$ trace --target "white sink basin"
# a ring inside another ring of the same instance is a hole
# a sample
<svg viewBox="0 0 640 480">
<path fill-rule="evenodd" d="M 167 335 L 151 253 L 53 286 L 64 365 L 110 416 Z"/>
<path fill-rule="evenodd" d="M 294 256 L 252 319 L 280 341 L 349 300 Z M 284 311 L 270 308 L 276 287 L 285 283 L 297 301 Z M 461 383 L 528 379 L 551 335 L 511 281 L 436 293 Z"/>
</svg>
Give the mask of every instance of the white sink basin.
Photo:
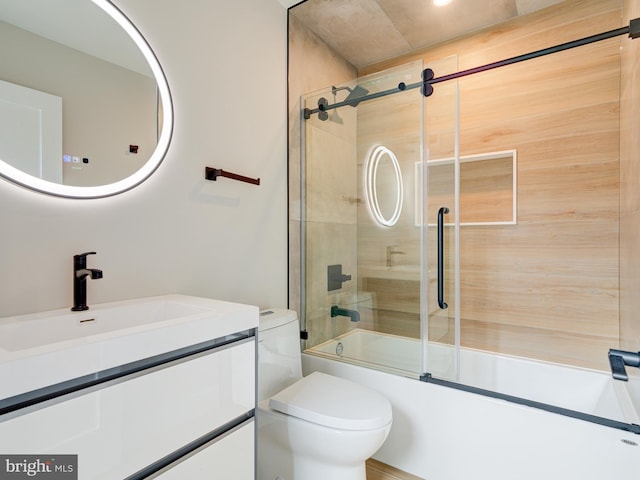
<svg viewBox="0 0 640 480">
<path fill-rule="evenodd" d="M 199 314 L 207 313 L 208 309 L 195 305 L 187 300 L 168 297 L 157 297 L 129 303 L 100 304 L 84 312 L 59 311 L 33 315 L 27 315 L 0 320 L 0 348 L 11 352 L 83 338 L 101 334 L 119 331 L 170 320 L 176 320 Z"/>
<path fill-rule="evenodd" d="M 95 305 L 85 312 L 73 312 L 68 309 L 10 317 L 0 318 L 0 399 L 5 398 L 99 371 L 256 327 L 258 323 L 258 307 L 182 295 L 167 295 Z"/>
</svg>

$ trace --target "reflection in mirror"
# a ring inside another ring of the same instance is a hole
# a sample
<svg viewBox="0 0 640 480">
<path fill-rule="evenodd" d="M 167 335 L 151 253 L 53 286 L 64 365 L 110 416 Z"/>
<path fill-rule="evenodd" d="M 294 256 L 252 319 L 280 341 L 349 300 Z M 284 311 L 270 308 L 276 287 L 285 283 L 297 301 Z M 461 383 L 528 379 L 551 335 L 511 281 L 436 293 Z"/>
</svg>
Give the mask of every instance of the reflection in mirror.
<svg viewBox="0 0 640 480">
<path fill-rule="evenodd" d="M 0 0 L 0 43 L 12 46 L 0 50 L 0 155 L 0 175 L 24 186 L 43 192 L 74 198 L 93 198 L 111 195 L 130 189 L 145 180 L 159 165 L 168 147 L 172 128 L 172 112 L 170 96 L 164 75 L 152 51 L 138 31 L 109 0 Z"/>
</svg>

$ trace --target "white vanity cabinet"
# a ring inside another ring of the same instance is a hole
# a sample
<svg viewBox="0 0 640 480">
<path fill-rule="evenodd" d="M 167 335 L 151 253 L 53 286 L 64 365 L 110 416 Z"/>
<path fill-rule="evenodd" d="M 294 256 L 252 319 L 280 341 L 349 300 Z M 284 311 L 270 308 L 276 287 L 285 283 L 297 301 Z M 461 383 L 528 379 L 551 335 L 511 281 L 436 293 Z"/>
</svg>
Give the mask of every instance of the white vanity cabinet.
<svg viewBox="0 0 640 480">
<path fill-rule="evenodd" d="M 241 479 L 253 479 L 255 466 L 254 458 L 250 453 L 254 448 L 254 424 L 251 422 L 221 438 L 215 443 L 205 448 L 191 457 L 186 458 L 181 462 L 155 478 L 161 480 L 222 479 L 226 480 Z"/>
<path fill-rule="evenodd" d="M 254 479 L 254 441 L 256 328 L 251 328 L 97 372 L 0 401 L 0 455 L 37 455 L 52 457 L 59 455 L 78 455 L 78 480 L 129 480 L 151 478 L 188 480 L 214 478 L 249 480 Z"/>
</svg>

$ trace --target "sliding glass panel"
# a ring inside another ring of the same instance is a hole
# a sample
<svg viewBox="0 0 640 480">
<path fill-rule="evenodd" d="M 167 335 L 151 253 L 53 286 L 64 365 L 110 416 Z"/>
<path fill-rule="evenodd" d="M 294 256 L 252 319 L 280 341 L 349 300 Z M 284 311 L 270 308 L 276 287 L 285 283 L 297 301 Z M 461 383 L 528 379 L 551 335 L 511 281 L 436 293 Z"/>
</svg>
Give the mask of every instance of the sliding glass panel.
<svg viewBox="0 0 640 480">
<path fill-rule="evenodd" d="M 358 158 L 360 199 L 358 218 L 358 270 L 361 294 L 371 299 L 371 316 L 361 326 L 366 339 L 364 350 L 373 353 L 374 362 L 385 369 L 417 378 L 420 373 L 420 340 L 421 328 L 420 313 L 421 291 L 421 230 L 415 221 L 416 199 L 415 164 L 421 160 L 422 144 L 422 108 L 423 98 L 418 88 L 396 93 L 358 104 Z M 420 81 L 422 62 L 415 62 L 359 79 L 359 84 L 372 94 L 397 89 L 400 84 L 410 85 Z"/>
<path fill-rule="evenodd" d="M 456 80 L 435 85 L 434 91 L 425 101 L 425 166 L 422 170 L 422 178 L 425 194 L 424 199 L 425 211 L 423 228 L 425 240 L 423 318 L 423 371 L 437 378 L 454 381 L 458 380 L 459 330 L 459 285 L 458 276 L 459 194 L 458 113 L 458 85 Z M 452 56 L 426 66 L 438 77 L 457 71 L 457 57 Z"/>
<path fill-rule="evenodd" d="M 325 109 L 309 115 L 304 126 L 305 145 L 304 180 L 305 289 L 307 329 L 309 333 L 308 351 L 417 378 L 421 372 L 421 262 L 422 230 L 416 222 L 416 164 L 422 160 L 422 96 L 417 88 L 359 102 L 358 97 L 395 89 L 402 83 L 409 85 L 420 81 L 422 63 L 414 63 L 305 96 L 302 104 L 309 110 Z M 354 103 L 333 109 L 331 105 L 356 99 Z"/>
<path fill-rule="evenodd" d="M 460 143 L 461 159 L 474 160 L 462 163 L 461 187 L 461 352 L 461 384 L 622 422 L 634 423 L 638 420 L 624 411 L 629 402 L 624 383 L 612 382 L 607 352 L 618 344 L 619 326 L 620 104 L 620 40 L 608 40 L 460 79 L 461 130 Z M 510 224 L 507 206 L 517 198 L 517 213 Z"/>
</svg>

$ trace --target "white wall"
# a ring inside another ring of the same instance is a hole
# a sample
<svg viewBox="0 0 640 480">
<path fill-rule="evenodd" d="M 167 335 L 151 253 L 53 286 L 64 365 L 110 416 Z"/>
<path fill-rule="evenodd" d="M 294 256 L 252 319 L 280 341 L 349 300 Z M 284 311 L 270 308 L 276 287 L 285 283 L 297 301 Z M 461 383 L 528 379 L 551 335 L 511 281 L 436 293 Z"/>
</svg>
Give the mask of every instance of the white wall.
<svg viewBox="0 0 640 480">
<path fill-rule="evenodd" d="M 168 77 L 175 108 L 174 137 L 165 161 L 151 178 L 132 191 L 111 198 L 85 201 L 54 198 L 34 193 L 0 179 L 0 317 L 43 310 L 70 307 L 72 300 L 72 255 L 93 250 L 99 254 L 89 258 L 89 266 L 103 269 L 105 278 L 88 282 L 88 304 L 173 292 L 183 293 L 264 306 L 287 306 L 286 31 L 286 9 L 275 0 L 192 0 L 183 3 L 172 0 L 115 0 L 116 5 L 128 15 L 152 45 Z M 204 181 L 205 165 L 262 178 L 260 187 L 224 179 L 214 182 Z"/>
</svg>

